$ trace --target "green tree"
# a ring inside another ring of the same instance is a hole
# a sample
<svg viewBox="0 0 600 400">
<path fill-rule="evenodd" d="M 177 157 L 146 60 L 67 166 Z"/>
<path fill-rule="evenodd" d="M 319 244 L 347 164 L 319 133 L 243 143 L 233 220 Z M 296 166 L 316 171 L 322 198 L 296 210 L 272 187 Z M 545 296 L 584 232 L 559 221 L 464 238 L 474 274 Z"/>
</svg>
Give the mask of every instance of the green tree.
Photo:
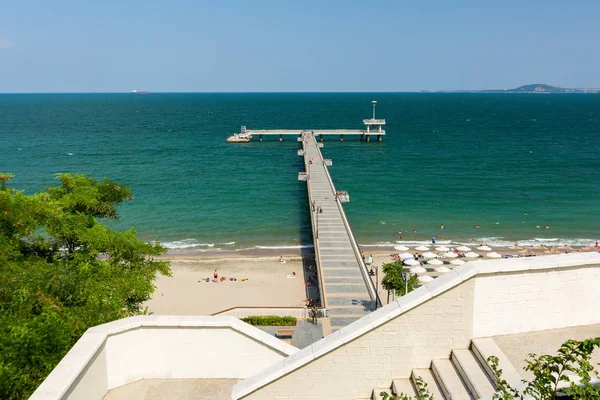
<svg viewBox="0 0 600 400">
<path fill-rule="evenodd" d="M 389 296 L 391 291 L 395 290 L 396 294 L 402 296 L 406 294 L 405 292 L 408 287 L 408 293 L 415 289 L 419 284 L 417 274 L 410 274 L 409 270 L 402 265 L 402 261 L 398 260 L 391 263 L 383 264 L 382 269 L 385 275 L 381 282 L 382 286 L 388 293 L 388 303 L 389 301 Z M 409 274 L 408 283 L 406 280 L 405 274 Z"/>
<path fill-rule="evenodd" d="M 88 328 L 100 324 L 145 312 L 142 303 L 151 298 L 157 273 L 170 276 L 169 262 L 155 258 L 166 251 L 160 244 L 140 241 L 135 231 L 116 232 L 109 229 L 98 220 L 117 219 L 117 205 L 133 199 L 132 190 L 106 178 L 100 182 L 83 175 L 59 174 L 61 185 L 30 196 L 6 186 L 12 175 L 0 174 L 0 399 L 20 399 L 28 397 Z"/>
<path fill-rule="evenodd" d="M 533 373 L 534 377 L 532 381 L 522 380 L 523 386 L 522 390 L 510 386 L 507 381 L 502 378 L 502 371 L 498 366 L 498 357 L 490 356 L 487 361 L 491 367 L 495 377 L 497 393 L 492 398 L 500 400 L 521 400 L 528 398 L 539 400 L 545 400 L 559 398 L 564 398 L 576 400 L 582 399 L 600 399 L 600 386 L 592 382 L 598 379 L 598 373 L 591 361 L 593 351 L 600 346 L 600 337 L 588 339 L 583 341 L 569 340 L 562 344 L 555 355 L 546 355 L 538 356 L 534 354 L 529 354 L 529 358 L 525 360 L 527 364 L 524 369 Z M 568 373 L 574 374 L 579 381 L 569 378 Z"/>
</svg>

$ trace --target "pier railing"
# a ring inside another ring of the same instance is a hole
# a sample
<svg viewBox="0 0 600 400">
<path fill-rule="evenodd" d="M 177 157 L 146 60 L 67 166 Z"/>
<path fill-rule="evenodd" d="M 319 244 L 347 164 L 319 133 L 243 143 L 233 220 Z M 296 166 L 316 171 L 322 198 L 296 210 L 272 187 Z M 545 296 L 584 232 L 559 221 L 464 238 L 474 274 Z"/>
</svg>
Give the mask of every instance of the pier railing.
<svg viewBox="0 0 600 400">
<path fill-rule="evenodd" d="M 376 304 L 376 308 L 381 307 L 381 301 L 378 295 L 378 293 L 371 279 L 365 263 L 361 255 L 358 244 L 345 214 L 345 212 L 338 198 L 335 194 L 336 190 L 327 167 L 324 167 L 328 181 L 333 193 L 335 201 L 340 213 L 345 228 L 347 232 L 356 258 L 360 266 L 361 272 L 369 292 L 370 297 Z M 323 158 L 320 150 L 318 153 L 321 158 L 321 162 L 323 162 Z"/>
</svg>

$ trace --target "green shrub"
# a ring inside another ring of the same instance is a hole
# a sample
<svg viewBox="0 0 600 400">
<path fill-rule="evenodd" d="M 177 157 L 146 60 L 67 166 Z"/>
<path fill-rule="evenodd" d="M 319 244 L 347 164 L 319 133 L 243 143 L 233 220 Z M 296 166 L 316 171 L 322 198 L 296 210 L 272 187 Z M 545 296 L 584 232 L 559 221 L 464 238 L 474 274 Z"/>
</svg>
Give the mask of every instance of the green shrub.
<svg viewBox="0 0 600 400">
<path fill-rule="evenodd" d="M 294 317 L 288 316 L 279 317 L 281 316 L 249 316 L 251 317 L 241 318 L 241 320 L 251 325 L 258 326 L 296 326 L 298 320 Z"/>
</svg>

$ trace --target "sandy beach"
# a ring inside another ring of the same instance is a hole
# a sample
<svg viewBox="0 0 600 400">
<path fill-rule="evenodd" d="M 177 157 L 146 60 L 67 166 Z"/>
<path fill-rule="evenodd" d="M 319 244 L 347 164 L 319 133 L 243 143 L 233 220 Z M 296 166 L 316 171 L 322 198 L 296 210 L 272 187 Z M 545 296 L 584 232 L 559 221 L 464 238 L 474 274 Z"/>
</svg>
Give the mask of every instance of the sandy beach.
<svg viewBox="0 0 600 400">
<path fill-rule="evenodd" d="M 157 288 L 152 299 L 146 303 L 149 311 L 159 315 L 208 315 L 238 306 L 275 307 L 303 307 L 306 296 L 304 283 L 302 258 L 298 255 L 287 255 L 285 264 L 280 263 L 278 254 L 249 256 L 214 253 L 200 253 L 196 254 L 168 254 L 164 258 L 171 260 L 172 278 L 160 276 L 155 283 Z M 216 269 L 220 277 L 227 277 L 224 282 L 212 283 L 213 273 Z M 292 279 L 286 277 L 296 271 L 297 277 Z M 210 282 L 202 282 L 202 278 L 210 278 Z M 233 276 L 238 281 L 230 281 Z"/>
</svg>

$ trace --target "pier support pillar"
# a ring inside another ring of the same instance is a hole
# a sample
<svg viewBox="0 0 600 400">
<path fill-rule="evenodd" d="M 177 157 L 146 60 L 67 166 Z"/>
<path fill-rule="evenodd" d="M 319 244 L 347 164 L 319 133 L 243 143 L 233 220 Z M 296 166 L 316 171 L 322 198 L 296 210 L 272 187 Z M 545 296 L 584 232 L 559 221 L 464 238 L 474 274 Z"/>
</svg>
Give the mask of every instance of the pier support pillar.
<svg viewBox="0 0 600 400">
<path fill-rule="evenodd" d="M 360 140 L 361 142 L 365 140 L 364 134 L 361 134 L 360 136 Z"/>
<path fill-rule="evenodd" d="M 382 135 L 377 135 L 377 141 L 380 142 L 382 141 Z"/>
<path fill-rule="evenodd" d="M 370 135 L 366 135 L 366 141 L 369 142 L 370 142 Z"/>
<path fill-rule="evenodd" d="M 279 136 L 279 141 L 282 142 L 283 140 L 283 136 L 281 133 Z"/>
<path fill-rule="evenodd" d="M 343 142 L 344 140 L 344 135 L 342 134 L 340 134 L 340 142 Z"/>
<path fill-rule="evenodd" d="M 319 138 L 320 142 L 323 142 L 324 138 L 325 137 L 321 134 L 320 133 Z"/>
<path fill-rule="evenodd" d="M 261 133 L 259 136 L 259 141 L 262 142 L 263 140 L 263 136 Z"/>
</svg>

